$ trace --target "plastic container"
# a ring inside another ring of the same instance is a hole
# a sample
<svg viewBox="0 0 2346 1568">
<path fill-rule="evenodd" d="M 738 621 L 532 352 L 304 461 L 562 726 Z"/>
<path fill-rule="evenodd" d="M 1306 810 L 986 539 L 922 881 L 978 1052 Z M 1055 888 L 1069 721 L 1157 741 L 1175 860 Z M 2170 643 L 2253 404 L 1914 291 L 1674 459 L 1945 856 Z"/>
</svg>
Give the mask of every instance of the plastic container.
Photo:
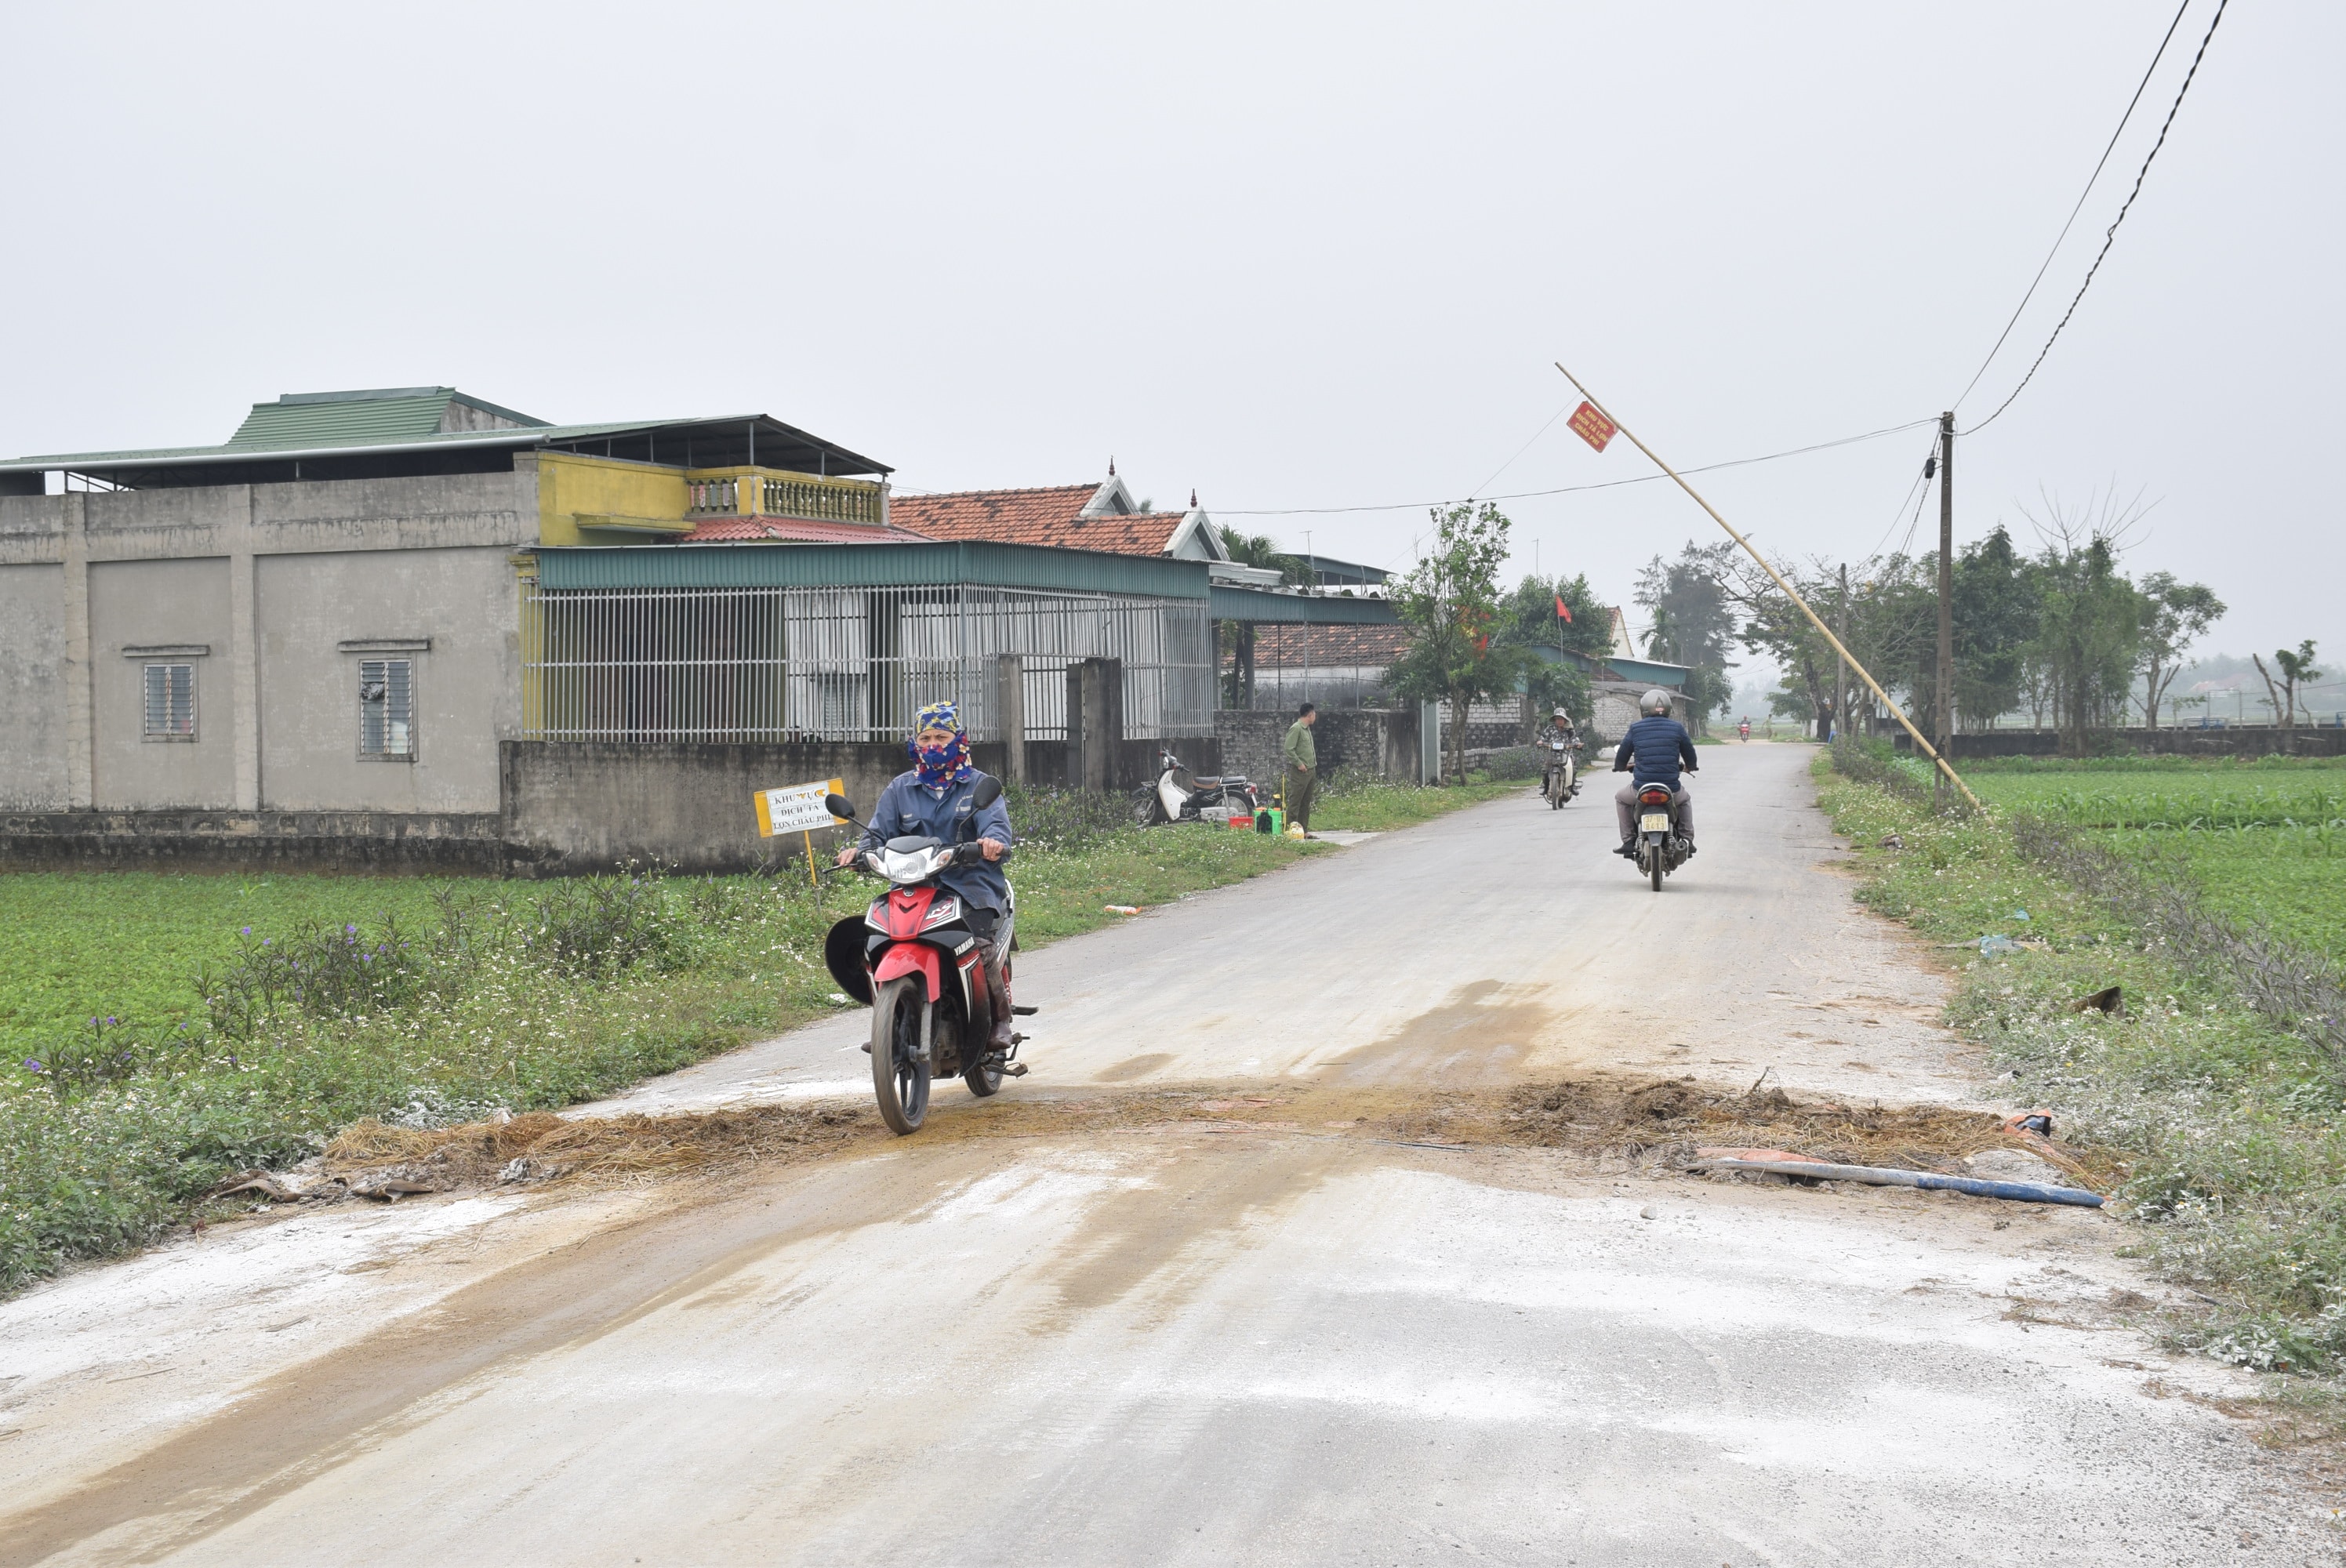
<svg viewBox="0 0 2346 1568">
<path fill-rule="evenodd" d="M 1255 827 L 1255 820 L 1252 815 L 1233 813 L 1227 820 L 1228 826 L 1236 830 L 1253 830 Z"/>
<path fill-rule="evenodd" d="M 1285 825 L 1283 810 L 1276 807 L 1258 811 L 1256 820 L 1257 830 L 1276 835 L 1282 832 Z"/>
</svg>

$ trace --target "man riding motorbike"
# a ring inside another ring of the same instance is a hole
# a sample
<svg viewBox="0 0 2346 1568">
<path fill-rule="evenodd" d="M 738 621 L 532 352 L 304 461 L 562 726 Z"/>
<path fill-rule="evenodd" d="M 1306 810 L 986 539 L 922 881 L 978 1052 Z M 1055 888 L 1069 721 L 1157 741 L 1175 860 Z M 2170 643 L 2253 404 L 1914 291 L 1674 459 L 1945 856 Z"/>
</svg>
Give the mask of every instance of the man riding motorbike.
<svg viewBox="0 0 2346 1568">
<path fill-rule="evenodd" d="M 1555 708 L 1548 724 L 1535 735 L 1535 744 L 1545 750 L 1552 742 L 1561 741 L 1569 746 L 1576 746 L 1580 740 L 1576 728 L 1565 707 Z M 1556 775 L 1564 771 L 1564 758 L 1569 754 L 1547 750 L 1547 760 L 1543 779 L 1542 794 L 1544 798 L 1552 794 Z M 1576 780 L 1573 789 L 1576 794 L 1578 786 Z"/>
<path fill-rule="evenodd" d="M 939 871 L 936 881 L 962 901 L 970 928 L 977 936 L 994 1012 L 989 1050 L 1005 1053 L 1015 1044 L 1011 993 L 1004 962 L 1014 937 L 1008 883 L 1000 865 L 1015 840 L 1007 810 L 1000 800 L 976 810 L 973 798 L 977 774 L 969 759 L 969 742 L 953 702 L 937 702 L 920 709 L 915 734 L 907 744 L 915 768 L 892 779 L 874 807 L 860 841 L 841 850 L 837 863 L 843 867 L 897 836 L 926 836 L 949 845 L 964 842 L 964 827 L 974 826 L 983 860 L 975 865 L 954 865 Z"/>
<path fill-rule="evenodd" d="M 1643 715 L 1625 733 L 1615 758 L 1615 771 L 1631 771 L 1632 780 L 1617 793 L 1617 817 L 1622 842 L 1617 852 L 1634 860 L 1637 855 L 1636 805 L 1638 789 L 1648 782 L 1668 784 L 1675 793 L 1673 808 L 1678 836 L 1685 840 L 1687 857 L 1694 855 L 1691 797 L 1680 779 L 1681 771 L 1698 771 L 1698 759 L 1685 725 L 1669 717 L 1668 695 L 1657 687 L 1644 694 L 1640 705 Z"/>
</svg>

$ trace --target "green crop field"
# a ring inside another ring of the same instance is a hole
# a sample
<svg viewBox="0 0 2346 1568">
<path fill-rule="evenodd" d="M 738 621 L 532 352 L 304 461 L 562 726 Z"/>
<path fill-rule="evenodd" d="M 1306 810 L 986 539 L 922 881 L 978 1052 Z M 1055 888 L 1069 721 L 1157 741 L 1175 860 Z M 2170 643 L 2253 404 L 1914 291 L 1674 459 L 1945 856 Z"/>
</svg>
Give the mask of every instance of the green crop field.
<svg viewBox="0 0 2346 1568">
<path fill-rule="evenodd" d="M 2168 860 L 2186 872 L 2212 908 L 2237 918 L 2267 923 L 2291 942 L 2346 959 L 2346 759 L 2261 759 L 2248 762 L 2137 758 L 2080 763 L 2037 761 L 1967 768 L 1965 779 L 1983 799 L 2002 810 L 2031 812 L 2081 830 L 2132 859 Z"/>
</svg>

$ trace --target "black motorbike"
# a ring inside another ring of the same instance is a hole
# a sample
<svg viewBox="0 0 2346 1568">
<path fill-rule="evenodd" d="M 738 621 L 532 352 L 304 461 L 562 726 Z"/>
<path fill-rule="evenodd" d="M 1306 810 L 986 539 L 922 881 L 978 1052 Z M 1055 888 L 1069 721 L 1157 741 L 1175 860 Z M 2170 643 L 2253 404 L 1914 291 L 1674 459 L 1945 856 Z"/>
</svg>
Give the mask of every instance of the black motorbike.
<svg viewBox="0 0 2346 1568">
<path fill-rule="evenodd" d="M 1226 825 L 1233 816 L 1252 817 L 1260 802 L 1258 788 L 1247 778 L 1238 775 L 1194 777 L 1168 748 L 1159 748 L 1156 782 L 1137 788 L 1133 796 L 1133 820 L 1141 827 L 1180 821 L 1204 821 Z"/>
</svg>

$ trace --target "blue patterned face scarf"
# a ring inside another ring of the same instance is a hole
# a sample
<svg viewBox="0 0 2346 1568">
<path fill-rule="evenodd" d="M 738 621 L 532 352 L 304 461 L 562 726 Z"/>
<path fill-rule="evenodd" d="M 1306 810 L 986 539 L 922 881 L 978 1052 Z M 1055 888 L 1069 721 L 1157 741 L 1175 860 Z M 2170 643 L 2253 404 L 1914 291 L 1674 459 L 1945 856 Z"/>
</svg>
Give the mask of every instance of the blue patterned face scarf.
<svg viewBox="0 0 2346 1568">
<path fill-rule="evenodd" d="M 969 760 L 969 741 L 958 720 L 956 704 L 940 701 L 923 708 L 917 717 L 914 739 L 908 741 L 908 750 L 915 765 L 919 782 L 926 788 L 941 790 L 951 783 L 967 781 L 975 772 Z M 916 741 L 920 732 L 931 729 L 949 730 L 954 737 L 948 745 L 923 747 Z"/>
</svg>

